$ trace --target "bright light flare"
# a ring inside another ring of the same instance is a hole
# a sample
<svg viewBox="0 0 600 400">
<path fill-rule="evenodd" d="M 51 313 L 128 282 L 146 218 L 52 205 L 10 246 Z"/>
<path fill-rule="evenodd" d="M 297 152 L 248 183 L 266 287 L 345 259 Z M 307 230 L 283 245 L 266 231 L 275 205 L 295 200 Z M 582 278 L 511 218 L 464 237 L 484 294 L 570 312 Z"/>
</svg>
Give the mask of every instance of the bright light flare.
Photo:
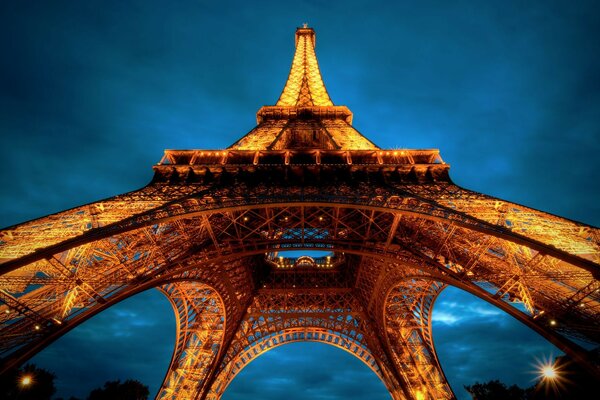
<svg viewBox="0 0 600 400">
<path fill-rule="evenodd" d="M 557 372 L 554 366 L 555 365 L 546 365 L 541 368 L 540 372 L 543 379 L 556 379 L 558 376 Z"/>
<path fill-rule="evenodd" d="M 551 355 L 548 359 L 537 359 L 533 365 L 535 368 L 535 373 L 539 381 L 538 388 L 548 394 L 551 392 L 556 393 L 560 392 L 566 382 L 564 375 L 561 370 L 560 366 L 557 366 Z"/>
<path fill-rule="evenodd" d="M 536 359 L 535 363 L 533 364 L 536 370 L 536 374 L 538 375 L 538 379 L 545 381 L 553 381 L 558 380 L 561 378 L 559 369 L 554 362 L 551 357 L 547 359 Z"/>
<path fill-rule="evenodd" d="M 33 383 L 33 379 L 31 375 L 27 374 L 22 376 L 20 382 L 21 386 L 26 387 L 32 384 Z"/>
</svg>

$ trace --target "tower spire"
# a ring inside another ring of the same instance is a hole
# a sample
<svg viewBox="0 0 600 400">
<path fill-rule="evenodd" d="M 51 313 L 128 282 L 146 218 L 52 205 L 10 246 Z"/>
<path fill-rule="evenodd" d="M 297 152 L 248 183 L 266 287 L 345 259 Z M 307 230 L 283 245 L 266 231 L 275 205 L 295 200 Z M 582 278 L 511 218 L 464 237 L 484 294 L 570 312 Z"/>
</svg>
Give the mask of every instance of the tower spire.
<svg viewBox="0 0 600 400">
<path fill-rule="evenodd" d="M 262 106 L 257 113 L 257 126 L 228 149 L 241 150 L 285 150 L 296 149 L 351 150 L 373 150 L 379 148 L 352 127 L 352 112 L 345 106 L 335 106 L 329 96 L 322 79 L 315 53 L 316 32 L 305 24 L 295 30 L 295 51 L 289 75 L 280 97 L 275 106 Z"/>
<path fill-rule="evenodd" d="M 305 23 L 303 26 L 296 29 L 295 38 L 296 48 L 288 78 L 280 97 L 276 104 L 278 106 L 334 106 L 327 92 L 321 76 L 315 52 L 316 35 L 314 30 Z"/>
</svg>

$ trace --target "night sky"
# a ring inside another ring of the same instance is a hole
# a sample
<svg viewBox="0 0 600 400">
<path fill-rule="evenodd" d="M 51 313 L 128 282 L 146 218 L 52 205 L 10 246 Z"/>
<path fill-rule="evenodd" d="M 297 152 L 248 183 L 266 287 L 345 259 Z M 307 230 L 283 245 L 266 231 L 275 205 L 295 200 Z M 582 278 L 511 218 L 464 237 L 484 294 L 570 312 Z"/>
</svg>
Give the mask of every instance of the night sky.
<svg viewBox="0 0 600 400">
<path fill-rule="evenodd" d="M 382 148 L 439 148 L 455 182 L 461 186 L 593 225 L 600 225 L 598 170 L 600 146 L 600 7 L 593 1 L 562 2 L 460 1 L 419 2 L 333 1 L 256 2 L 196 1 L 166 2 L 88 1 L 17 1 L 0 3 L 0 156 L 4 164 L 0 174 L 0 226 L 7 226 L 142 187 L 152 178 L 151 166 L 160 160 L 164 149 L 225 148 L 255 126 L 255 113 L 261 105 L 275 103 L 285 83 L 293 55 L 295 28 L 306 22 L 317 31 L 317 54 L 327 90 L 335 104 L 346 105 L 354 112 L 354 126 Z M 139 379 L 156 392 L 170 360 L 176 328 L 169 302 L 153 289 L 125 301 L 86 322 L 37 355 L 32 361 L 57 373 L 58 395 L 83 397 L 108 379 Z M 492 379 L 527 386 L 533 383 L 532 362 L 561 353 L 507 315 L 458 290 L 449 288 L 441 295 L 434 310 L 434 339 L 445 372 L 459 399 L 469 398 L 461 385 Z M 384 386 L 370 370 L 351 355 L 327 345 L 302 343 L 279 347 L 256 360 L 237 377 L 224 396 L 225 400 L 258 399 L 388 399 Z"/>
</svg>

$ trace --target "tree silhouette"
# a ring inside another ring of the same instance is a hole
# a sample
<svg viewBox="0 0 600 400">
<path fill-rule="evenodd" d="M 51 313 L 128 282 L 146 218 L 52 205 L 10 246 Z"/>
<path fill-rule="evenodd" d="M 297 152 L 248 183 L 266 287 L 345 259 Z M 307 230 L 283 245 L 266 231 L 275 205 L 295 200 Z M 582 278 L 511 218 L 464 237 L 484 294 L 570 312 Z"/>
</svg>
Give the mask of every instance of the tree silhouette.
<svg viewBox="0 0 600 400">
<path fill-rule="evenodd" d="M 28 364 L 20 369 L 10 371 L 0 376 L 0 394 L 3 400 L 50 400 L 52 396 L 56 391 L 54 384 L 55 375 L 47 370 L 37 367 L 33 364 Z"/>
<path fill-rule="evenodd" d="M 122 383 L 118 380 L 114 381 L 107 381 L 102 388 L 93 389 L 86 400 L 146 400 L 149 394 L 149 390 L 147 386 L 136 380 L 128 379 Z"/>
<path fill-rule="evenodd" d="M 527 389 L 523 389 L 515 385 L 508 387 L 503 383 L 498 380 L 494 380 L 484 383 L 480 383 L 476 382 L 475 384 L 468 386 L 464 386 L 465 388 L 471 395 L 474 400 L 527 400 L 531 398 L 532 388 Z"/>
<path fill-rule="evenodd" d="M 589 372 L 566 356 L 557 357 L 553 363 L 554 368 L 557 372 L 557 377 L 552 379 L 542 378 L 531 387 L 523 389 L 515 385 L 509 387 L 505 384 L 497 380 L 493 380 L 485 383 L 476 382 L 475 384 L 463 387 L 471 394 L 473 400 L 561 400 L 584 399 L 592 398 L 589 394 L 597 392 L 597 381 Z M 598 350 L 595 349 L 593 353 L 597 354 Z"/>
</svg>

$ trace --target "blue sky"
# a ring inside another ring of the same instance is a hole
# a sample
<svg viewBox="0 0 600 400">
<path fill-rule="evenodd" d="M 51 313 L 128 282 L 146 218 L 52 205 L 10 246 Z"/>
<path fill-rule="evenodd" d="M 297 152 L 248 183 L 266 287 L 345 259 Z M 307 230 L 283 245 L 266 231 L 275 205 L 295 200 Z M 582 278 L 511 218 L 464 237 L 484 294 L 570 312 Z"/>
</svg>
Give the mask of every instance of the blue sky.
<svg viewBox="0 0 600 400">
<path fill-rule="evenodd" d="M 354 125 L 379 146 L 391 148 L 439 148 L 445 161 L 451 164 L 451 176 L 459 185 L 596 226 L 600 225 L 600 208 L 597 172 L 600 146 L 600 14 L 594 1 L 562 2 L 391 2 L 363 1 L 227 2 L 201 1 L 163 2 L 2 2 L 0 9 L 0 153 L 5 165 L 0 174 L 0 226 L 6 226 L 141 187 L 152 178 L 151 165 L 159 160 L 164 149 L 225 148 L 254 127 L 256 110 L 262 105 L 275 103 L 284 84 L 291 61 L 295 27 L 306 21 L 317 31 L 317 55 L 327 89 L 335 104 L 346 105 L 354 112 Z M 157 389 L 168 365 L 175 329 L 168 302 L 152 290 L 124 302 L 63 337 L 34 360 L 58 373 L 60 395 L 84 395 L 107 379 L 135 377 Z M 532 378 L 529 363 L 553 349 L 513 320 L 456 289 L 441 295 L 434 313 L 434 334 L 441 360 L 451 384 L 460 396 L 462 385 L 493 377 L 526 386 Z M 387 398 L 380 382 L 359 362 L 343 352 L 322 345 L 300 344 L 281 347 L 250 365 L 232 385 L 225 399 L 243 399 L 254 383 L 265 382 L 263 399 L 306 397 L 307 390 L 315 390 L 325 398 Z"/>
</svg>

